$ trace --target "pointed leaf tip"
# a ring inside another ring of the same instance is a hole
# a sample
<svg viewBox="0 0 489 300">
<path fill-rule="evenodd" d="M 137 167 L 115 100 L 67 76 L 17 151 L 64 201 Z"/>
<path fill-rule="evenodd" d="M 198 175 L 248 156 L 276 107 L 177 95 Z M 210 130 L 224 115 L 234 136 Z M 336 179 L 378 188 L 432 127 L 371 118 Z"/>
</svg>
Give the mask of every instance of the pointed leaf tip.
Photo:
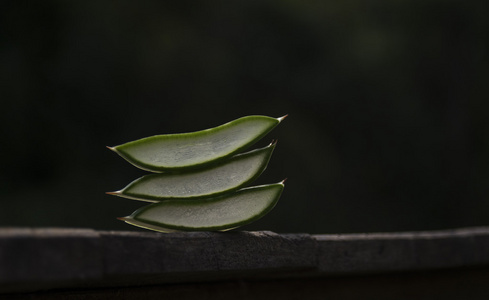
<svg viewBox="0 0 489 300">
<path fill-rule="evenodd" d="M 277 118 L 279 122 L 280 122 L 285 119 L 288 115 L 288 114 L 285 115 L 279 118 Z"/>
<path fill-rule="evenodd" d="M 280 182 L 280 184 L 284 185 L 287 179 L 286 177 L 285 179 Z"/>
<path fill-rule="evenodd" d="M 122 221 L 126 221 L 126 218 L 128 217 L 117 217 L 117 219 Z"/>
<path fill-rule="evenodd" d="M 267 147 L 275 146 L 277 144 L 278 140 L 273 139 L 269 145 Z"/>
<path fill-rule="evenodd" d="M 121 193 L 121 191 L 115 191 L 113 192 L 106 192 L 106 194 L 111 195 L 120 195 Z"/>
<path fill-rule="evenodd" d="M 106 146 L 109 150 L 115 151 L 115 148 L 114 147 Z"/>
</svg>

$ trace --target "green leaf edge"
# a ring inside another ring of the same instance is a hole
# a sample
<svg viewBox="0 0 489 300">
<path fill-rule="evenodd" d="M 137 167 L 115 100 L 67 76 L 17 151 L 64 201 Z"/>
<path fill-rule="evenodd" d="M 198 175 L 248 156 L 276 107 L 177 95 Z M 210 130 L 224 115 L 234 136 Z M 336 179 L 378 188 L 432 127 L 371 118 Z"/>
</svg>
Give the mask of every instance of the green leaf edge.
<svg viewBox="0 0 489 300">
<path fill-rule="evenodd" d="M 108 194 L 128 199 L 146 202 L 156 203 L 168 200 L 195 200 L 219 196 L 234 192 L 256 180 L 266 169 L 270 160 L 277 143 L 276 140 L 266 147 L 255 149 L 245 153 L 238 154 L 212 166 L 210 169 L 218 168 L 228 163 L 232 163 L 236 160 L 244 158 L 253 155 L 257 155 L 257 152 L 268 152 L 267 158 L 264 161 L 257 172 L 251 177 L 237 186 L 229 189 L 214 193 L 196 196 L 174 197 L 153 197 L 143 196 L 136 194 L 125 193 L 124 190 L 128 189 L 131 185 L 136 184 L 150 177 L 161 176 L 168 173 L 151 174 L 143 176 L 135 180 L 119 191 L 106 193 Z M 189 172 L 195 171 L 194 169 Z M 198 171 L 203 171 L 199 169 Z"/>
<path fill-rule="evenodd" d="M 287 115 L 277 118 L 259 115 L 252 115 L 239 118 L 216 127 L 194 132 L 186 133 L 156 135 L 136 140 L 112 147 L 107 147 L 119 155 L 134 166 L 146 171 L 159 173 L 162 172 L 170 172 L 195 169 L 211 165 L 232 156 L 249 147 L 250 147 L 276 127 L 281 121 L 287 117 Z M 246 144 L 226 154 L 209 161 L 198 164 L 179 167 L 155 167 L 141 162 L 130 155 L 124 152 L 124 148 L 154 139 L 169 138 L 184 138 L 182 139 L 190 138 L 197 135 L 208 134 L 212 131 L 225 129 L 227 127 L 247 121 L 251 119 L 264 119 L 262 118 L 268 119 L 273 122 L 270 126 L 271 127 Z"/>
<path fill-rule="evenodd" d="M 270 189 L 272 188 L 277 189 L 275 198 L 270 205 L 258 214 L 248 219 L 241 221 L 220 226 L 198 227 L 198 228 L 182 226 L 178 226 L 150 221 L 142 221 L 137 218 L 137 214 L 158 205 L 162 205 L 169 201 L 181 202 L 182 205 L 195 205 L 195 201 L 175 200 L 170 200 L 163 202 L 154 203 L 143 207 L 133 212 L 130 216 L 119 218 L 118 219 L 134 226 L 157 231 L 164 232 L 187 231 L 225 231 L 234 229 L 254 222 L 266 215 L 275 207 L 279 200 L 284 188 L 285 180 L 280 183 L 256 186 L 242 189 L 236 192 L 216 197 L 199 200 L 202 201 L 225 201 L 225 199 L 240 193 L 245 193 L 250 190 L 265 189 Z M 132 223 L 133 220 L 137 222 Z M 159 228 L 161 229 L 154 229 Z"/>
</svg>

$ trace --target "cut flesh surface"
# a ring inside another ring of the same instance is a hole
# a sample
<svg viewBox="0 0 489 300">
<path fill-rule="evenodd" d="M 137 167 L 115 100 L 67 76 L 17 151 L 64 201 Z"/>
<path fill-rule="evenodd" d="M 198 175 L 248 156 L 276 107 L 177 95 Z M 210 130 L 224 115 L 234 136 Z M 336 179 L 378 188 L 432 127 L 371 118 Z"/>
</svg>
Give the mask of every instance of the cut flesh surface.
<svg viewBox="0 0 489 300">
<path fill-rule="evenodd" d="M 180 173 L 168 173 L 152 174 L 144 176 L 134 181 L 120 191 L 109 193 L 115 195 L 131 199 L 151 202 L 155 202 L 168 199 L 191 199 L 214 196 L 238 189 L 256 179 L 266 168 L 275 147 L 275 142 L 266 147 L 237 155 L 219 164 L 214 165 L 209 168 L 193 170 Z"/>
<path fill-rule="evenodd" d="M 247 116 L 214 128 L 190 133 L 159 135 L 145 138 L 109 148 L 117 153 L 132 164 L 142 169 L 154 172 L 175 171 L 194 168 L 213 163 L 231 156 L 252 145 L 279 124 L 284 117 L 280 118 L 275 118 L 264 116 Z"/>
<path fill-rule="evenodd" d="M 192 201 L 180 200 L 169 200 L 149 205 L 139 209 L 130 216 L 121 219 L 130 224 L 149 229 L 166 232 L 173 231 L 222 231 L 232 229 L 252 222 L 260 218 L 270 211 L 277 203 L 284 187 L 283 182 L 279 183 L 242 189 L 236 192 L 216 197 Z"/>
</svg>

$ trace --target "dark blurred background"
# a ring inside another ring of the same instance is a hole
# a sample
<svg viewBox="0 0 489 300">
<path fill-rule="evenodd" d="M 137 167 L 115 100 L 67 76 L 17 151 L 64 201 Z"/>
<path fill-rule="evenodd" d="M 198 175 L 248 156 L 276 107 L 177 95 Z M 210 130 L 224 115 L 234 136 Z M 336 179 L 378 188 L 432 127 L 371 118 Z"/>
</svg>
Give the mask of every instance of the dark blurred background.
<svg viewBox="0 0 489 300">
<path fill-rule="evenodd" d="M 288 177 L 286 188 L 278 205 L 268 216 L 241 229 L 289 232 L 333 233 L 437 229 L 468 226 L 489 225 L 489 37 L 488 6 L 486 1 L 359 1 L 226 0 L 186 1 L 0 1 L 0 88 L 1 110 L 0 226 L 55 226 L 126 230 L 137 229 L 114 219 L 128 214 L 144 204 L 103 194 L 123 187 L 144 173 L 105 148 L 150 135 L 194 131 L 213 127 L 245 115 L 258 114 L 278 117 L 288 113 L 289 117 L 254 148 L 265 145 L 277 138 L 279 143 L 268 169 L 256 183 L 273 183 Z"/>
</svg>

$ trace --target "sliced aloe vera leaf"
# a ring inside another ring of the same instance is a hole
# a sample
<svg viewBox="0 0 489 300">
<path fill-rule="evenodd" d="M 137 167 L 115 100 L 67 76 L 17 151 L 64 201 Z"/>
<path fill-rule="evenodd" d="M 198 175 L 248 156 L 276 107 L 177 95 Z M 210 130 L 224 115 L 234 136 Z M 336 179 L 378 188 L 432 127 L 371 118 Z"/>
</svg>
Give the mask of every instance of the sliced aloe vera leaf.
<svg viewBox="0 0 489 300">
<path fill-rule="evenodd" d="M 257 220 L 273 209 L 279 199 L 284 187 L 284 182 L 281 183 L 258 186 L 242 189 L 236 192 L 216 197 L 196 200 L 195 201 L 177 200 L 169 200 L 152 204 L 141 208 L 137 210 L 131 215 L 127 217 L 118 218 L 130 224 L 148 229 L 165 232 L 176 231 L 223 231 L 233 229 Z"/>
<path fill-rule="evenodd" d="M 152 202 L 156 202 L 168 199 L 191 199 L 214 196 L 238 189 L 255 180 L 266 168 L 276 144 L 275 142 L 266 147 L 237 155 L 220 163 L 205 169 L 199 169 L 182 173 L 162 173 L 146 175 L 134 181 L 120 191 L 107 193 L 114 195 L 131 199 Z"/>
<path fill-rule="evenodd" d="M 279 124 L 286 117 L 276 118 L 264 116 L 246 116 L 214 128 L 188 133 L 159 135 L 148 137 L 113 147 L 108 147 L 132 164 L 144 170 L 155 172 L 174 171 L 199 167 L 213 163 L 231 156 L 252 145 Z"/>
</svg>

